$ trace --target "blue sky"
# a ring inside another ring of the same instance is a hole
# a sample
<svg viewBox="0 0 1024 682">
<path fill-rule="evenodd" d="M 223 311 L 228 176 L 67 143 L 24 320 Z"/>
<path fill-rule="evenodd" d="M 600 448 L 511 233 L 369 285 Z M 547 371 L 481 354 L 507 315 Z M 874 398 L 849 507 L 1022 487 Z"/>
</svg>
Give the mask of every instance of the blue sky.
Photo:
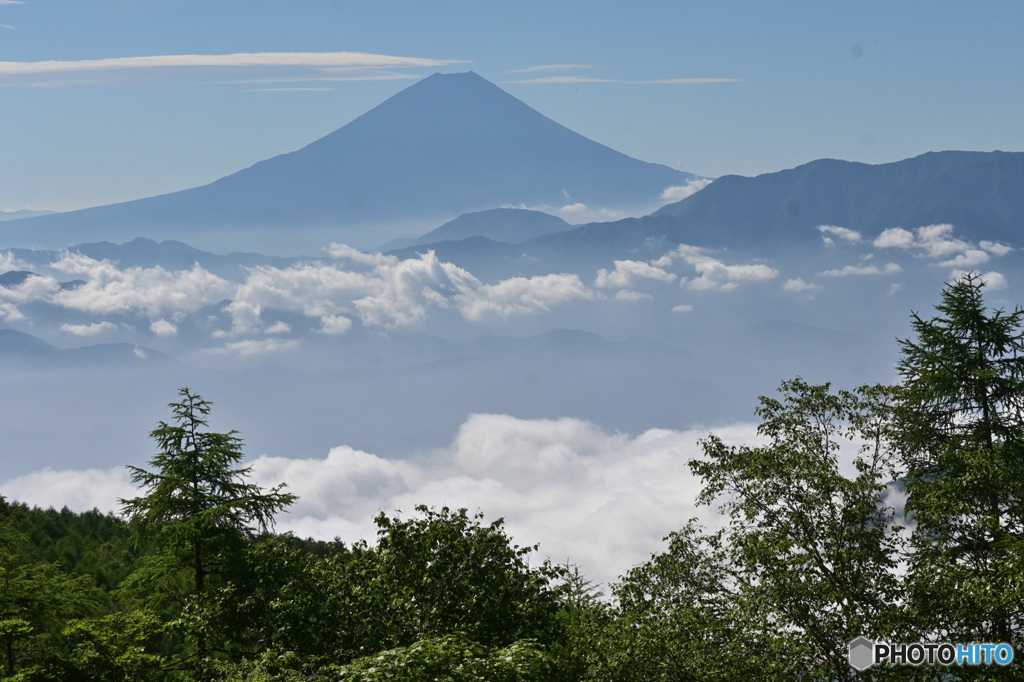
<svg viewBox="0 0 1024 682">
<path fill-rule="evenodd" d="M 0 209 L 70 209 L 137 198 L 200 185 L 274 155 L 294 150 L 337 128 L 429 73 L 473 70 L 560 123 L 629 155 L 709 176 L 771 172 L 826 156 L 878 164 L 941 149 L 1024 150 L 1024 40 L 1024 2 L 549 2 L 284 0 L 0 0 Z"/>
</svg>

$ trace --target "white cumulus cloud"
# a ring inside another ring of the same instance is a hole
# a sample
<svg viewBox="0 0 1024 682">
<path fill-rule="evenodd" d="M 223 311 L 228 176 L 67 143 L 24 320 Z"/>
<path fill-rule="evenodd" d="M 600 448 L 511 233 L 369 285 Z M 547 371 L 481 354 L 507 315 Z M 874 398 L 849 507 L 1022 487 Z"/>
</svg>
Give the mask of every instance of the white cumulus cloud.
<svg viewBox="0 0 1024 682">
<path fill-rule="evenodd" d="M 269 326 L 264 329 L 264 334 L 285 334 L 291 332 L 291 326 L 283 321 L 278 321 Z"/>
<path fill-rule="evenodd" d="M 230 328 L 212 331 L 213 338 L 286 334 L 292 327 L 283 321 L 263 322 L 266 311 L 297 313 L 319 321 L 321 333 L 344 334 L 357 318 L 363 325 L 392 328 L 416 325 L 426 320 L 431 311 L 454 310 L 470 321 L 514 315 L 544 313 L 561 304 L 578 299 L 597 298 L 575 274 L 552 274 L 530 277 L 515 277 L 486 285 L 462 267 L 443 261 L 432 251 L 402 260 L 389 255 L 363 253 L 339 243 L 327 248 L 331 260 L 299 262 L 287 267 L 259 266 L 246 269 L 241 281 L 228 281 L 196 265 L 187 270 L 171 271 L 158 267 L 122 267 L 117 262 L 93 259 L 76 252 L 65 252 L 48 267 L 83 282 L 66 289 L 52 276 L 30 276 L 15 287 L 0 287 L 0 303 L 5 319 L 21 319 L 20 304 L 47 303 L 70 310 L 98 315 L 130 314 L 148 317 L 152 333 L 172 336 L 184 317 L 219 302 L 230 320 Z M 249 353 L 286 348 L 279 344 L 224 346 L 228 351 Z M 659 278 L 675 277 L 656 273 Z"/>
<path fill-rule="evenodd" d="M 86 324 L 61 324 L 60 329 L 65 332 L 78 336 L 84 337 L 97 335 L 107 331 L 111 331 L 117 328 L 117 324 L 107 321 Z"/>
<path fill-rule="evenodd" d="M 850 243 L 859 243 L 862 238 L 860 232 L 855 230 L 838 226 L 822 225 L 817 227 L 824 241 L 829 244 L 834 243 L 831 237 L 835 237 L 843 241 Z"/>
<path fill-rule="evenodd" d="M 687 460 L 702 455 L 698 442 L 708 431 L 652 429 L 636 435 L 609 433 L 591 423 L 570 418 L 526 420 L 505 415 L 483 414 L 468 417 L 449 446 L 413 459 L 389 459 L 345 446 L 334 447 L 324 458 L 292 459 L 265 454 L 252 460 L 253 474 L 258 483 L 268 487 L 283 482 L 300 498 L 289 512 L 278 517 L 278 529 L 325 539 L 339 537 L 348 542 L 376 537 L 372 520 L 378 511 L 409 513 L 417 503 L 482 511 L 489 520 L 504 517 L 509 532 L 519 544 L 540 543 L 541 556 L 579 564 L 586 576 L 601 582 L 612 580 L 662 547 L 662 538 L 696 515 L 711 525 L 717 522 L 716 510 L 693 505 L 701 484 L 688 469 Z M 0 484 L 0 492 L 9 498 L 43 506 L 115 509 L 117 498 L 135 496 L 122 467 L 105 471 L 43 471 Z M 753 425 L 740 425 L 714 430 L 729 443 L 758 443 Z"/>
<path fill-rule="evenodd" d="M 24 315 L 13 303 L 0 301 L 0 318 L 10 322 L 18 321 L 26 319 Z"/>
<path fill-rule="evenodd" d="M 5 252 L 0 252 L 0 274 L 11 271 L 24 271 L 29 269 L 28 265 L 16 258 L 12 252 L 7 251 Z"/>
<path fill-rule="evenodd" d="M 791 292 L 805 292 L 816 291 L 821 289 L 820 285 L 806 282 L 800 277 L 788 279 L 783 285 L 783 290 Z"/>
<path fill-rule="evenodd" d="M 175 324 L 165 319 L 160 319 L 151 322 L 150 327 L 151 332 L 159 336 L 173 336 L 177 334 L 178 330 Z"/>
<path fill-rule="evenodd" d="M 627 289 L 623 289 L 616 292 L 614 298 L 621 301 L 635 301 L 653 299 L 652 295 Z"/>
<path fill-rule="evenodd" d="M 728 265 L 710 256 L 704 248 L 683 244 L 656 260 L 652 261 L 652 265 L 663 268 L 667 267 L 677 260 L 681 260 L 691 266 L 699 276 L 688 279 L 680 276 L 680 285 L 695 290 L 732 291 L 746 284 L 761 282 L 773 279 L 779 275 L 778 270 L 764 264 L 755 263 Z"/>
<path fill-rule="evenodd" d="M 995 271 L 991 271 L 980 275 L 982 280 L 990 290 L 1002 290 L 1007 288 L 1008 284 L 1005 276 L 1001 273 Z M 960 270 L 953 270 L 949 278 L 955 280 L 966 274 L 968 271 Z"/>
<path fill-rule="evenodd" d="M 667 187 L 661 194 L 661 200 L 666 203 L 677 202 L 692 195 L 711 184 L 712 180 L 705 178 L 696 178 L 690 180 L 684 185 Z"/>
<path fill-rule="evenodd" d="M 910 252 L 916 256 L 936 260 L 935 266 L 952 268 L 951 277 L 956 277 L 958 272 L 978 266 L 988 262 L 992 256 L 1003 256 L 1010 252 L 1013 248 L 996 242 L 985 240 L 976 245 L 954 235 L 954 227 L 949 224 L 936 224 L 917 228 L 913 231 L 902 228 L 891 228 L 884 231 L 875 239 L 874 246 L 878 248 L 897 248 Z"/>
<path fill-rule="evenodd" d="M 1009 247 L 993 241 L 983 241 L 978 245 L 954 236 L 954 226 L 949 224 L 936 224 L 916 228 L 913 232 L 903 228 L 890 228 L 882 232 L 872 243 L 878 248 L 896 248 L 910 252 L 917 256 L 932 259 L 944 259 L 936 264 L 942 267 L 968 268 L 988 262 L 990 255 L 1003 256 L 1013 249 Z"/>
<path fill-rule="evenodd" d="M 883 266 L 879 266 L 875 264 L 863 265 L 848 265 L 838 269 L 829 269 L 818 274 L 821 276 L 835 277 L 858 276 L 889 275 L 901 272 L 901 267 L 895 263 L 888 263 Z"/>
<path fill-rule="evenodd" d="M 231 283 L 196 265 L 190 270 L 168 271 L 159 266 L 151 268 L 134 267 L 120 268 L 115 262 L 95 260 L 78 253 L 68 252 L 50 267 L 84 280 L 83 284 L 74 288 L 57 291 L 50 297 L 50 302 L 71 309 L 97 314 L 141 312 L 155 319 L 178 311 L 191 312 L 230 296 L 234 287 Z"/>
<path fill-rule="evenodd" d="M 60 290 L 60 285 L 53 277 L 43 276 L 33 274 L 27 277 L 15 287 L 0 287 L 0 301 L 5 301 L 14 304 L 18 304 L 49 300 L 54 294 Z"/>
<path fill-rule="evenodd" d="M 878 248 L 897 248 L 908 249 L 914 246 L 916 241 L 913 233 L 903 228 L 890 228 L 885 230 L 874 240 L 873 245 Z"/>
<path fill-rule="evenodd" d="M 631 286 L 639 279 L 646 279 L 667 282 L 674 282 L 677 276 L 661 268 L 646 262 L 630 260 L 614 260 L 614 269 L 610 271 L 603 268 L 598 271 L 595 281 L 594 286 L 601 288 L 619 287 L 623 288 Z"/>
<path fill-rule="evenodd" d="M 594 297 L 575 274 L 552 274 L 527 278 L 516 277 L 486 286 L 465 269 L 439 259 L 433 250 L 404 260 L 379 254 L 366 254 L 341 244 L 332 244 L 328 250 L 334 262 L 306 262 L 283 268 L 264 266 L 252 268 L 233 294 L 233 300 L 227 309 L 233 320 L 232 334 L 244 334 L 259 329 L 262 309 L 273 308 L 297 312 L 320 319 L 323 333 L 343 333 L 350 327 L 353 313 L 364 325 L 392 328 L 414 325 L 425 321 L 431 310 L 455 309 L 471 322 L 493 314 L 505 318 L 510 315 L 546 312 L 553 306 L 579 298 L 585 299 Z"/>
<path fill-rule="evenodd" d="M 994 242 L 985 240 L 982 240 L 979 244 L 980 248 L 996 256 L 1001 256 L 1005 255 L 1011 251 L 1011 247 Z"/>
<path fill-rule="evenodd" d="M 553 306 L 576 300 L 594 298 L 594 294 L 582 282 L 577 274 L 549 274 L 529 278 L 521 277 L 510 278 L 493 285 L 485 285 L 455 296 L 461 314 L 468 320 L 480 320 L 490 316 L 504 317 L 549 311 Z"/>
<path fill-rule="evenodd" d="M 966 249 L 964 252 L 951 259 L 938 263 L 938 266 L 958 268 L 969 268 L 989 261 L 989 255 L 986 251 L 978 249 Z"/>
<path fill-rule="evenodd" d="M 295 339 L 287 340 L 272 338 L 268 339 L 248 339 L 227 343 L 221 347 L 210 349 L 206 352 L 217 354 L 236 354 L 242 357 L 246 357 L 284 351 L 292 350 L 300 345 L 300 341 Z"/>
<path fill-rule="evenodd" d="M 60 508 L 66 505 L 71 509 L 84 511 L 96 508 L 103 512 L 120 511 L 118 500 L 137 496 L 138 492 L 131 483 L 127 470 L 123 467 L 112 469 L 62 470 L 58 471 L 49 468 L 12 479 L 0 485 L 0 494 L 10 500 L 15 500 L 42 507 Z"/>
<path fill-rule="evenodd" d="M 342 315 L 326 315 L 321 320 L 322 326 L 320 330 L 323 333 L 329 335 L 340 335 L 345 333 L 351 328 L 353 323 L 351 319 Z"/>
</svg>

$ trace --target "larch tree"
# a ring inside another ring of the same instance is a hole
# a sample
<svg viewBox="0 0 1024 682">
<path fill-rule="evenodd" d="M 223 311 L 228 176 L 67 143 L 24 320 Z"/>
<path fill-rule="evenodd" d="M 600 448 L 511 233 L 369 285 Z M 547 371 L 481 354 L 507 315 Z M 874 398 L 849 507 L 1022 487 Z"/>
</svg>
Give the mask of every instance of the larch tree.
<svg viewBox="0 0 1024 682">
<path fill-rule="evenodd" d="M 970 272 L 945 287 L 934 319 L 924 319 L 914 312 L 912 319 L 914 338 L 901 341 L 902 355 L 898 368 L 904 382 L 899 416 L 903 465 L 906 470 L 907 510 L 914 523 L 911 584 L 920 625 L 937 637 L 1010 643 L 1019 638 L 1024 614 L 1024 327 L 1024 310 L 988 310 L 983 299 L 984 279 Z"/>
<path fill-rule="evenodd" d="M 273 527 L 275 514 L 290 505 L 297 497 L 283 491 L 283 484 L 266 491 L 249 480 L 251 468 L 238 466 L 243 457 L 242 442 L 235 431 L 216 433 L 207 430 L 212 404 L 185 387 L 179 391 L 180 400 L 169 405 L 173 415 L 172 423 L 162 422 L 149 435 L 157 442 L 159 452 L 149 461 L 153 471 L 129 465 L 132 479 L 144 492 L 139 497 L 121 500 L 124 513 L 135 527 L 139 543 L 149 543 L 156 548 L 155 554 L 132 581 L 136 586 L 171 584 L 184 573 L 190 577 L 187 599 L 201 603 L 209 588 L 209 580 L 225 574 L 250 538 Z M 200 666 L 207 655 L 207 635 L 202 630 L 192 633 Z"/>
</svg>

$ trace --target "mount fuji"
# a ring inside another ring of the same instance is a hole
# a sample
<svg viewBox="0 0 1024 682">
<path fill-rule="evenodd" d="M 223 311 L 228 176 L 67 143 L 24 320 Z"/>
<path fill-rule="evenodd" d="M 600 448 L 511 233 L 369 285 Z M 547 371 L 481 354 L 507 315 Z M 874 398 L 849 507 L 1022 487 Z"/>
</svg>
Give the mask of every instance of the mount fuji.
<svg viewBox="0 0 1024 682">
<path fill-rule="evenodd" d="M 138 237 L 180 240 L 204 249 L 317 250 L 333 240 L 360 246 L 375 246 L 394 238 L 414 236 L 464 213 L 507 206 L 552 209 L 574 204 L 638 215 L 656 209 L 662 193 L 667 187 L 684 185 L 698 176 L 660 165 L 639 161 L 586 138 L 549 119 L 475 73 L 434 74 L 400 92 L 343 127 L 297 151 L 276 156 L 207 185 L 160 196 L 6 223 L 0 233 L 0 242 L 7 247 L 58 248 L 85 241 L 124 241 Z"/>
</svg>

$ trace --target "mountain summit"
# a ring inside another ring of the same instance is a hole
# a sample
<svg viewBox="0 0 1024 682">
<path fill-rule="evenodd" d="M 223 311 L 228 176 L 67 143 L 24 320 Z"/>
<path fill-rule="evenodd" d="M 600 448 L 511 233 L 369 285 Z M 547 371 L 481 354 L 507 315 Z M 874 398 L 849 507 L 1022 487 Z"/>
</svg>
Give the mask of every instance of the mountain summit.
<svg viewBox="0 0 1024 682">
<path fill-rule="evenodd" d="M 89 239 L 123 240 L 140 236 L 188 241 L 202 247 L 261 248 L 284 245 L 317 248 L 332 240 L 373 246 L 395 236 L 410 237 L 466 212 L 507 206 L 552 207 L 578 203 L 591 207 L 633 211 L 654 209 L 664 188 L 685 183 L 696 176 L 663 166 L 639 161 L 586 138 L 552 121 L 475 73 L 433 74 L 400 92 L 343 127 L 297 151 L 271 158 L 207 185 L 176 193 L 13 223 L 0 230 L 0 244 L 14 247 L 27 240 L 57 246 Z"/>
</svg>

